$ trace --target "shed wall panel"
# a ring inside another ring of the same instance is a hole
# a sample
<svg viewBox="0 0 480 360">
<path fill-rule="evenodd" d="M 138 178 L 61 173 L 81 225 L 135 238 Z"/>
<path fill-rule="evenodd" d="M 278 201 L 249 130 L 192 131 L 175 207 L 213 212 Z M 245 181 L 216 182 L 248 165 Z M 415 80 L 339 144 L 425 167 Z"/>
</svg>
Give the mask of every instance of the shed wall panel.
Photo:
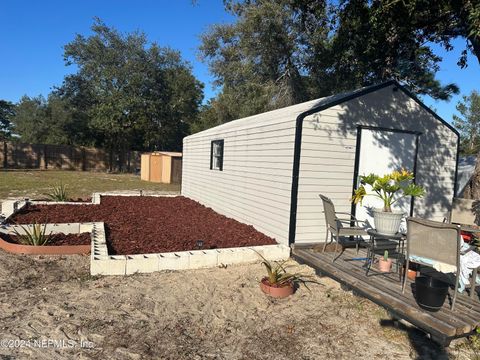
<svg viewBox="0 0 480 360">
<path fill-rule="evenodd" d="M 318 195 L 321 193 L 332 198 L 338 211 L 350 212 L 351 207 L 350 198 L 352 193 L 356 148 L 357 126 L 362 125 L 420 132 L 417 166 L 417 183 L 423 185 L 427 190 L 427 195 L 423 198 L 415 200 L 414 215 L 441 221 L 450 209 L 453 193 L 456 159 L 456 134 L 413 100 L 401 91 L 393 91 L 391 86 L 357 98 L 309 116 L 304 119 L 299 180 L 299 189 L 297 213 L 296 243 L 324 241 L 326 232 L 322 203 Z"/>
<path fill-rule="evenodd" d="M 185 138 L 183 145 L 183 168 L 182 195 L 192 198 L 222 214 L 253 226 L 258 230 L 276 239 L 278 243 L 288 244 L 293 153 L 296 114 L 285 114 L 275 119 L 269 119 L 260 125 L 255 123 L 245 124 L 245 128 L 218 127 Z M 210 152 L 211 140 L 224 139 L 223 171 L 210 170 Z"/>
</svg>

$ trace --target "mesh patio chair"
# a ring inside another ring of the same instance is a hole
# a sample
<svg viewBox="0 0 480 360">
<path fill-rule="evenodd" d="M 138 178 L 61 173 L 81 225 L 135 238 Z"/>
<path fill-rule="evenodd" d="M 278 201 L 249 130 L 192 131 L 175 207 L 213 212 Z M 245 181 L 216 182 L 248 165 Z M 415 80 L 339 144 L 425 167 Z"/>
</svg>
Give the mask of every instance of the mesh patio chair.
<svg viewBox="0 0 480 360">
<path fill-rule="evenodd" d="M 474 225 L 476 224 L 478 208 L 478 201 L 469 199 L 457 198 L 453 198 L 452 209 L 446 221 L 446 222 L 458 224 L 470 225 Z"/>
<path fill-rule="evenodd" d="M 365 222 L 357 220 L 354 216 L 349 213 L 335 211 L 335 207 L 331 199 L 321 194 L 320 194 L 323 204 L 325 216 L 326 230 L 326 237 L 324 246 L 322 252 L 325 252 L 326 246 L 336 240 L 336 244 L 332 261 L 334 261 L 342 255 L 345 250 L 345 248 L 350 246 L 355 245 L 358 254 L 360 244 L 365 243 L 362 236 L 368 236 Z M 336 256 L 338 245 L 342 245 L 342 250 L 340 254 Z M 347 215 L 349 218 L 340 218 L 336 215 Z M 350 226 L 353 222 L 356 226 Z M 354 240 L 349 240 L 352 236 Z M 329 234 L 330 236 L 330 242 L 329 239 Z"/>
<path fill-rule="evenodd" d="M 477 224 L 479 223 L 480 211 L 480 201 L 476 200 L 459 198 L 453 198 L 452 209 L 448 218 L 444 221 L 454 224 L 461 224 L 460 230 L 464 230 L 467 226 L 466 232 L 474 233 L 478 237 L 480 234 L 480 230 L 476 229 Z M 474 269 L 469 286 L 467 285 L 470 289 L 470 297 L 473 298 L 476 292 L 476 288 L 480 286 L 476 282 L 476 280 L 478 269 Z"/>
<path fill-rule="evenodd" d="M 407 245 L 406 264 L 405 269 L 409 268 L 410 257 L 415 255 L 416 259 L 415 263 L 425 266 L 431 266 L 431 264 L 423 263 L 417 258 L 426 258 L 456 267 L 455 288 L 451 306 L 452 311 L 454 309 L 456 300 L 459 283 L 460 267 L 460 248 L 461 244 L 460 229 L 458 225 L 444 223 L 416 218 L 409 217 L 407 220 Z M 404 274 L 402 289 L 402 293 L 404 293 L 408 277 Z"/>
</svg>

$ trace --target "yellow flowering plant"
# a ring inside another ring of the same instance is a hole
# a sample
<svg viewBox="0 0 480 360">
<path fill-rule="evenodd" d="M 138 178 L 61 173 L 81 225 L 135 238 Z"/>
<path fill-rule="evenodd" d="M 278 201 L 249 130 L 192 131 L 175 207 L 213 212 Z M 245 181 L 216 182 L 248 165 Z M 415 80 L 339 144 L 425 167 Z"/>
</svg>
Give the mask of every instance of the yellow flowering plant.
<svg viewBox="0 0 480 360">
<path fill-rule="evenodd" d="M 408 196 L 417 197 L 422 197 L 425 193 L 425 189 L 421 186 L 414 183 L 414 177 L 413 172 L 403 169 L 381 176 L 372 173 L 368 175 L 360 176 L 361 185 L 355 190 L 352 200 L 355 204 L 362 203 L 365 196 L 374 196 L 379 198 L 383 201 L 384 205 L 383 211 L 388 212 L 392 211 L 391 207 L 394 203 L 403 198 Z M 370 186 L 373 192 L 369 194 L 366 189 L 366 185 Z"/>
</svg>

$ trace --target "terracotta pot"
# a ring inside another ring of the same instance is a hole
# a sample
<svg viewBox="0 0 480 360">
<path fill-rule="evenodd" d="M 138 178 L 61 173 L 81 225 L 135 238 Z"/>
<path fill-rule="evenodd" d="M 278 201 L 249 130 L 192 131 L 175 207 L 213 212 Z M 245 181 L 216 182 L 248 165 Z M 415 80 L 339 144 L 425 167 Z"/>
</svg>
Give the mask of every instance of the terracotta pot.
<svg viewBox="0 0 480 360">
<path fill-rule="evenodd" d="M 415 281 L 417 275 L 417 271 L 409 269 L 407 273 L 408 280 L 409 279 L 413 281 Z"/>
<path fill-rule="evenodd" d="M 266 294 L 275 298 L 284 298 L 289 296 L 293 294 L 294 292 L 294 288 L 293 283 L 289 283 L 287 286 L 279 287 L 275 287 L 270 285 L 268 281 L 268 278 L 263 278 L 260 283 L 260 287 L 262 291 Z"/>
<path fill-rule="evenodd" d="M 38 246 L 26 245 L 9 243 L 0 238 L 0 248 L 8 252 L 13 253 L 19 254 L 38 255 L 65 255 L 82 254 L 86 254 L 90 253 L 91 245 L 72 245 L 52 246 L 54 245 Z"/>
<path fill-rule="evenodd" d="M 417 276 L 417 272 L 415 264 L 410 263 L 410 267 L 407 272 L 407 278 L 413 281 L 415 281 L 415 280 Z M 406 275 L 405 274 L 405 264 L 402 268 L 402 276 Z"/>
<path fill-rule="evenodd" d="M 392 259 L 389 259 L 385 261 L 382 257 L 381 259 L 380 257 L 378 265 L 379 271 L 384 272 L 389 272 L 391 271 L 392 263 Z"/>
</svg>

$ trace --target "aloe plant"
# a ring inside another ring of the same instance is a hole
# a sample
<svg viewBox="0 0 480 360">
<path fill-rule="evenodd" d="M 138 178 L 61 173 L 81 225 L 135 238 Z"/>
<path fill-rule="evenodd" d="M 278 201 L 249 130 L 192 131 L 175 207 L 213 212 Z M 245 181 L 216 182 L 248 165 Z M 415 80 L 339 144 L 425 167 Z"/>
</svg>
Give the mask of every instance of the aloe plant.
<svg viewBox="0 0 480 360">
<path fill-rule="evenodd" d="M 27 227 L 20 225 L 24 233 L 20 233 L 16 228 L 14 231 L 15 234 L 19 240 L 19 242 L 25 245 L 40 246 L 45 245 L 51 241 L 51 233 L 46 235 L 46 224 L 40 224 L 34 223 L 31 227 Z"/>
<path fill-rule="evenodd" d="M 51 200 L 55 201 L 64 202 L 68 201 L 67 188 L 67 186 L 61 183 L 56 185 L 55 185 L 50 193 L 46 194 Z"/>
</svg>

